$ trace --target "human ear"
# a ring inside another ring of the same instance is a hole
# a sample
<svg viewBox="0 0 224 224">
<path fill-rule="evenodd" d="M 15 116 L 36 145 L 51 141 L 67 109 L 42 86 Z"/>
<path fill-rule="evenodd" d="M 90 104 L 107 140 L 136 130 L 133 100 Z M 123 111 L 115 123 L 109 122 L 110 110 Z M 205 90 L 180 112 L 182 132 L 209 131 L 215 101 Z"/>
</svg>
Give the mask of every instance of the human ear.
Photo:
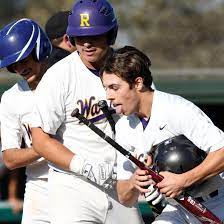
<svg viewBox="0 0 224 224">
<path fill-rule="evenodd" d="M 135 88 L 140 91 L 144 88 L 143 79 L 142 77 L 137 77 L 135 80 Z"/>
</svg>

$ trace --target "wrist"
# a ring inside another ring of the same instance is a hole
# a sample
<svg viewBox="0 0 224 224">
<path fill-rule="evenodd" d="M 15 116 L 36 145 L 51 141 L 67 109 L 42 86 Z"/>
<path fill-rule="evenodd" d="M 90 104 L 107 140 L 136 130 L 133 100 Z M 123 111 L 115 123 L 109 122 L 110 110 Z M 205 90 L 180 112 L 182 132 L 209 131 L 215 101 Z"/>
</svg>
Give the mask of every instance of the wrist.
<svg viewBox="0 0 224 224">
<path fill-rule="evenodd" d="M 134 177 L 134 175 L 133 173 L 129 180 L 127 180 L 127 181 L 129 185 L 129 191 L 132 191 L 135 195 L 137 192 L 140 193 L 139 189 L 136 188 Z"/>
<path fill-rule="evenodd" d="M 183 187 L 186 188 L 190 187 L 193 183 L 194 185 L 193 174 L 191 175 L 190 176 L 188 172 L 187 172 L 185 173 L 180 174 L 182 177 L 183 183 Z"/>
<path fill-rule="evenodd" d="M 73 172 L 77 174 L 81 174 L 82 169 L 84 165 L 85 160 L 82 156 L 75 154 L 70 162 L 69 166 L 69 170 L 72 172 Z"/>
</svg>

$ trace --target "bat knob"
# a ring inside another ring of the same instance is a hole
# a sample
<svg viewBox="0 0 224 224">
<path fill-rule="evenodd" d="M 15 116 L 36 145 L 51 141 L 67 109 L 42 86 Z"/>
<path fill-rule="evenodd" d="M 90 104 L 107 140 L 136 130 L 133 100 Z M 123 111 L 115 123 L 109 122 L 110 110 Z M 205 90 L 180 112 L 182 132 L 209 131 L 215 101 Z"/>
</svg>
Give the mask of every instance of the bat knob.
<svg viewBox="0 0 224 224">
<path fill-rule="evenodd" d="M 78 117 L 79 113 L 79 109 L 77 107 L 76 110 L 75 108 L 71 114 L 72 117 Z"/>
<path fill-rule="evenodd" d="M 98 105 L 100 109 L 107 108 L 108 106 L 106 100 L 100 100 L 98 103 Z"/>
</svg>

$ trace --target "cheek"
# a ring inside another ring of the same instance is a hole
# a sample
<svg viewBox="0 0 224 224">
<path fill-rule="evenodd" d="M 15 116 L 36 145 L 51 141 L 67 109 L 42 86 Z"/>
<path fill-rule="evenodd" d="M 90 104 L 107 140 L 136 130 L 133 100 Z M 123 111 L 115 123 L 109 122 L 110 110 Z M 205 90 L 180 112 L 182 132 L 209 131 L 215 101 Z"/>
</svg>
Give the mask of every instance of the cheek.
<svg viewBox="0 0 224 224">
<path fill-rule="evenodd" d="M 125 98 L 125 102 L 127 106 L 128 107 L 132 109 L 136 108 L 136 107 L 138 103 L 136 95 L 131 92 L 127 93 Z"/>
<path fill-rule="evenodd" d="M 81 52 L 82 47 L 76 43 L 76 47 L 77 51 Z"/>
<path fill-rule="evenodd" d="M 123 91 L 120 95 L 120 97 L 123 102 L 124 105 L 125 103 L 128 107 L 130 103 L 131 102 L 133 101 L 133 97 L 131 92 L 129 91 Z"/>
<path fill-rule="evenodd" d="M 41 66 L 40 65 L 42 64 L 38 63 L 34 63 L 32 67 L 31 65 L 32 70 L 34 74 L 39 75 L 39 74 L 41 70 Z"/>
</svg>

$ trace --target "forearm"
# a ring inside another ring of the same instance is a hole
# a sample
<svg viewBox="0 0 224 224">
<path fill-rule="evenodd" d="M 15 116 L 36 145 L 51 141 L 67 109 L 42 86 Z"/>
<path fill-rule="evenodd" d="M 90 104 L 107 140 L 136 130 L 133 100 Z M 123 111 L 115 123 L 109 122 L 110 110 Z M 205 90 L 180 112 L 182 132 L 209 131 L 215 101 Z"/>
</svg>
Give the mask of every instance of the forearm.
<svg viewBox="0 0 224 224">
<path fill-rule="evenodd" d="M 8 192 L 8 198 L 11 199 L 15 199 L 17 198 L 18 180 L 18 170 L 13 171 L 11 172 L 9 177 Z"/>
<path fill-rule="evenodd" d="M 140 193 L 129 180 L 118 180 L 117 183 L 117 189 L 119 201 L 123 204 L 127 206 L 131 206 L 137 202 L 138 198 Z"/>
<path fill-rule="evenodd" d="M 32 128 L 32 134 L 33 146 L 34 150 L 49 161 L 50 161 L 60 168 L 65 170 L 69 170 L 69 166 L 72 159 L 74 155 L 71 151 L 58 141 L 55 139 L 51 138 L 48 134 L 44 133 L 42 129 L 40 128 Z"/>
<path fill-rule="evenodd" d="M 210 178 L 211 177 L 216 175 L 224 171 L 224 148 L 219 149 L 219 150 L 209 153 L 206 158 L 200 165 L 189 171 L 183 174 L 184 175 L 186 176 L 187 182 L 187 187 L 192 185 L 193 184 L 198 182 L 199 183 L 204 181 Z"/>
<path fill-rule="evenodd" d="M 19 149 L 15 148 L 16 149 L 7 149 L 3 151 L 3 158 L 4 162 L 8 169 L 12 170 L 18 168 L 26 166 L 40 158 L 40 155 L 36 153 L 33 149 L 34 148 L 23 148 Z"/>
</svg>

